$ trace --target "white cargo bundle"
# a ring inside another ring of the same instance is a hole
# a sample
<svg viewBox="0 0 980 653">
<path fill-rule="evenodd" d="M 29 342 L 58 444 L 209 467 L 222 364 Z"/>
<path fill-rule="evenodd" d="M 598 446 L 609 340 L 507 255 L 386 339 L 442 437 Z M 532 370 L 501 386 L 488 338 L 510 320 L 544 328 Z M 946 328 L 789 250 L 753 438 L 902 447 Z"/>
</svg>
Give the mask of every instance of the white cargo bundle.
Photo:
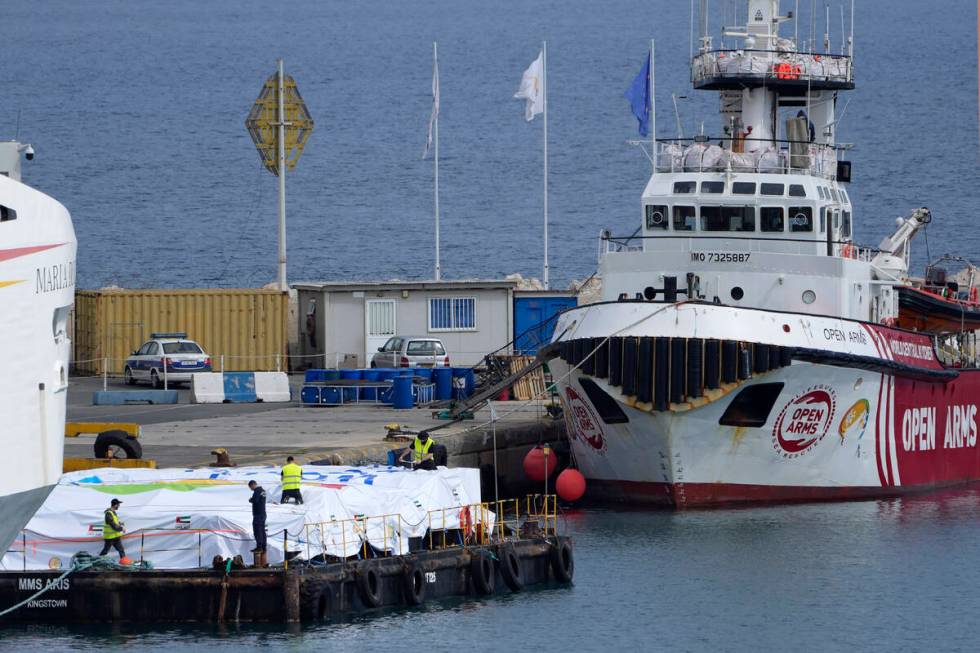
<svg viewBox="0 0 980 653">
<path fill-rule="evenodd" d="M 102 546 L 101 530 L 105 511 L 113 497 L 123 501 L 118 513 L 127 530 L 123 543 L 129 558 L 149 560 L 155 568 L 180 569 L 209 566 L 214 556 L 242 555 L 249 563 L 254 545 L 248 480 L 254 480 L 267 491 L 268 562 L 283 561 L 285 548 L 307 559 L 323 554 L 346 558 L 363 551 L 364 544 L 393 553 L 407 553 L 409 537 L 422 537 L 431 524 L 434 529 L 459 528 L 463 507 L 480 502 L 479 470 L 459 468 L 417 471 L 385 466 L 362 467 L 306 466 L 303 473 L 303 505 L 280 504 L 281 490 L 278 467 L 255 467 L 182 469 L 100 469 L 66 474 L 0 562 L 2 570 L 63 568 L 79 550 L 97 555 Z M 473 510 L 466 522 L 471 525 L 481 521 L 481 510 Z M 484 515 L 488 526 L 492 526 L 492 515 Z"/>
</svg>

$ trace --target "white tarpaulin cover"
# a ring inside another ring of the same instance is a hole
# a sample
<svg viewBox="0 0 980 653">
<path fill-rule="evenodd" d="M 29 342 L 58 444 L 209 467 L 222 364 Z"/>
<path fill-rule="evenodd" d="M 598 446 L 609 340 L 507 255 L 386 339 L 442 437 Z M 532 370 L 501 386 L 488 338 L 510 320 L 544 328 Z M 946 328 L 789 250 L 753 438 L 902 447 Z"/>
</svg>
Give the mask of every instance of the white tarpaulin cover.
<svg viewBox="0 0 980 653">
<path fill-rule="evenodd" d="M 104 512 L 113 497 L 123 501 L 118 513 L 127 530 L 123 542 L 129 558 L 149 560 L 156 568 L 175 569 L 209 566 L 214 556 L 247 555 L 254 545 L 248 480 L 255 480 L 267 491 L 268 562 L 282 562 L 285 532 L 289 551 L 299 551 L 302 559 L 324 554 L 341 557 L 357 555 L 366 540 L 374 548 L 403 553 L 408 551 L 408 537 L 422 537 L 432 522 L 432 529 L 459 528 L 462 507 L 480 502 L 479 470 L 458 468 L 427 471 L 383 466 L 363 467 L 305 466 L 303 474 L 303 505 L 281 504 L 280 467 L 255 467 L 180 469 L 98 469 L 65 474 L 0 563 L 0 568 L 7 570 L 58 568 L 67 565 L 75 552 L 98 553 L 103 543 L 101 534 Z M 480 521 L 480 510 L 472 510 L 470 524 Z M 487 515 L 488 526 L 492 526 L 492 515 Z"/>
</svg>

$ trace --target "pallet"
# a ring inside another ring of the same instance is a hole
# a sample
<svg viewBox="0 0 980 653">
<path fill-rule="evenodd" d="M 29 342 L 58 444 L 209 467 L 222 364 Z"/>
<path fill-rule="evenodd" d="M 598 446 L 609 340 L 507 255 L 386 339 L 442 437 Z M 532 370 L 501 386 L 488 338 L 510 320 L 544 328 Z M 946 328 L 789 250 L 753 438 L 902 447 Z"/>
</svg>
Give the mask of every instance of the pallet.
<svg viewBox="0 0 980 653">
<path fill-rule="evenodd" d="M 521 401 L 526 401 L 539 398 L 543 398 L 546 394 L 546 388 L 543 368 L 539 367 L 517 380 L 512 387 L 514 399 Z M 531 356 L 515 356 L 510 359 L 510 373 L 516 373 L 534 362 L 535 358 Z"/>
</svg>

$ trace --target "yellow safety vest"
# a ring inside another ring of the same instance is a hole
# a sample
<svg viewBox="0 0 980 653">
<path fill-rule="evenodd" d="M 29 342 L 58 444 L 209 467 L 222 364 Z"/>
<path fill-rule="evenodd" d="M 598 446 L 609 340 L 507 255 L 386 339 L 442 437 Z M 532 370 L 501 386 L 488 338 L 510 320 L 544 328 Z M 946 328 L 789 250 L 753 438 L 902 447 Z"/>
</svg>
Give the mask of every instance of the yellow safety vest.
<svg viewBox="0 0 980 653">
<path fill-rule="evenodd" d="M 421 440 L 417 438 L 414 440 L 413 447 L 413 459 L 417 462 L 421 462 L 423 458 L 428 452 L 434 441 L 431 437 L 423 444 Z"/>
<path fill-rule="evenodd" d="M 110 540 L 120 538 L 123 534 L 122 527 L 118 519 L 118 517 L 111 509 L 107 509 L 104 514 L 103 533 L 103 540 Z"/>
<path fill-rule="evenodd" d="M 293 490 L 300 489 L 301 485 L 302 469 L 300 466 L 293 463 L 290 463 L 283 466 L 281 474 L 282 480 L 282 490 Z"/>
</svg>

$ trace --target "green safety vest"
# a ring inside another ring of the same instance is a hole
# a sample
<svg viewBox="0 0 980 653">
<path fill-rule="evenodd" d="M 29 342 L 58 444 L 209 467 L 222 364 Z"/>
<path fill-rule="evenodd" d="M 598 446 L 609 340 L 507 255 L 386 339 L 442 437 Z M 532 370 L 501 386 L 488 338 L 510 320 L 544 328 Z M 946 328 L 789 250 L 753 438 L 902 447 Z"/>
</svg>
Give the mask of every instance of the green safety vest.
<svg viewBox="0 0 980 653">
<path fill-rule="evenodd" d="M 301 485 L 302 468 L 294 463 L 290 463 L 283 466 L 281 474 L 282 480 L 282 490 L 295 490 L 300 489 Z"/>
<path fill-rule="evenodd" d="M 110 509 L 106 509 L 104 514 L 103 535 L 103 540 L 110 540 L 120 538 L 123 534 L 122 527 L 115 512 Z"/>
<path fill-rule="evenodd" d="M 417 438 L 414 440 L 413 447 L 413 459 L 417 462 L 421 462 L 423 458 L 428 452 L 434 442 L 431 437 L 423 444 L 421 440 Z"/>
</svg>

